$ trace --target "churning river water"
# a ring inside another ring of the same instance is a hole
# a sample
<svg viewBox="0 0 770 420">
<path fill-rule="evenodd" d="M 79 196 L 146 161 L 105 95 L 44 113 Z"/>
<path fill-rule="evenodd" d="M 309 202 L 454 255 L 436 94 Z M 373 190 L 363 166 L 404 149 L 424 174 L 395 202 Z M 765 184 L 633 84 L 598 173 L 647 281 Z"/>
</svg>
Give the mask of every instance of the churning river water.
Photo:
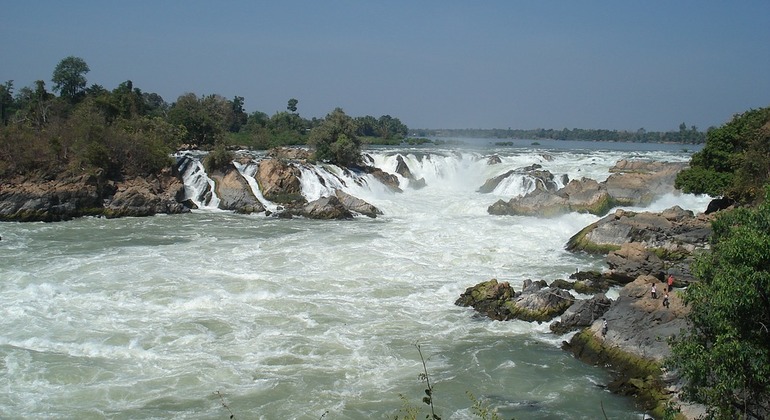
<svg viewBox="0 0 770 420">
<path fill-rule="evenodd" d="M 0 418 L 132 419 L 137 418 L 236 419 L 392 419 L 405 404 L 426 411 L 419 345 L 433 386 L 436 412 L 445 419 L 473 419 L 469 392 L 496 408 L 505 419 L 598 419 L 640 418 L 631 400 L 606 392 L 607 372 L 576 360 L 558 346 L 568 337 L 551 335 L 547 324 L 491 321 L 453 303 L 466 288 L 495 277 L 520 289 L 523 280 L 566 278 L 577 269 L 603 269 L 602 259 L 568 253 L 563 249 L 569 237 L 599 217 L 575 213 L 552 219 L 487 215 L 487 207 L 500 198 L 507 200 L 532 188 L 522 177 L 503 184 L 490 195 L 476 192 L 486 179 L 536 162 L 559 177 L 606 179 L 610 166 L 623 157 L 687 162 L 691 153 L 669 146 L 647 146 L 649 151 L 598 143 L 576 143 L 571 148 L 544 146 L 449 148 L 382 148 L 368 151 L 377 166 L 394 173 L 399 152 L 417 178 L 425 178 L 427 187 L 394 194 L 369 177 L 360 186 L 347 179 L 344 190 L 379 207 L 385 213 L 375 219 L 360 216 L 351 221 L 286 220 L 256 215 L 240 215 L 205 207 L 185 215 L 114 219 L 86 218 L 60 223 L 2 223 L 0 231 Z M 323 185 L 310 175 L 302 181 L 309 200 L 327 194 L 330 183 L 346 181 L 336 168 L 308 167 L 302 171 L 336 179 Z M 677 205 L 696 211 L 704 211 L 708 198 L 673 194 L 651 204 L 650 211 Z M 496 153 L 503 163 L 489 166 L 485 159 Z"/>
</svg>

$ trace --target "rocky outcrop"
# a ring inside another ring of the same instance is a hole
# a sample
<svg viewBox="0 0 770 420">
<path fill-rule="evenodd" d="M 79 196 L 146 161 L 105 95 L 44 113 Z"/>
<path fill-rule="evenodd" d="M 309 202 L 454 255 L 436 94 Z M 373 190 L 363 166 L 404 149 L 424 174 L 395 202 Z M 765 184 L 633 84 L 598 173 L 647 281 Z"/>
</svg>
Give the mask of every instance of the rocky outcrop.
<svg viewBox="0 0 770 420">
<path fill-rule="evenodd" d="M 687 163 L 621 160 L 609 171 L 613 172 L 606 181 L 600 183 L 590 179 L 573 180 L 557 191 L 545 190 L 535 190 L 521 197 L 514 197 L 507 202 L 500 200 L 488 208 L 489 214 L 502 215 L 517 215 L 551 217 L 571 212 L 585 212 L 598 215 L 602 215 L 612 208 L 621 205 L 648 205 L 654 198 L 674 191 L 674 181 L 678 172 L 687 167 Z M 485 184 L 485 189 L 490 188 Z"/>
<path fill-rule="evenodd" d="M 554 192 L 558 189 L 558 185 L 554 180 L 554 176 L 551 172 L 542 169 L 542 165 L 534 164 L 530 166 L 507 171 L 507 172 L 490 179 L 485 182 L 477 191 L 481 193 L 492 193 L 502 181 L 512 176 L 520 176 L 524 177 L 527 189 L 532 188 L 539 190 Z"/>
<path fill-rule="evenodd" d="M 383 214 L 381 210 L 367 202 L 344 192 L 340 190 L 335 190 L 335 195 L 346 210 L 361 214 L 375 219 L 377 216 Z"/>
<path fill-rule="evenodd" d="M 524 283 L 522 292 L 516 294 L 508 282 L 499 283 L 495 278 L 468 288 L 454 303 L 459 306 L 471 306 L 478 312 L 496 320 L 503 320 L 518 319 L 526 321 L 548 321 L 561 314 L 574 303 L 574 297 L 566 290 L 548 287 L 544 282 L 533 282 L 527 279 Z"/>
<path fill-rule="evenodd" d="M 399 179 L 396 175 L 388 173 L 378 168 L 371 166 L 363 166 L 359 168 L 362 172 L 370 174 L 376 179 L 384 185 L 389 188 L 390 191 L 399 193 L 404 191 L 400 187 Z"/>
<path fill-rule="evenodd" d="M 679 284 L 684 285 L 695 280 L 690 271 L 690 266 L 697 253 L 708 248 L 713 216 L 702 214 L 695 215 L 676 206 L 659 213 L 644 212 L 638 213 L 629 211 L 619 210 L 586 227 L 571 238 L 567 244 L 567 250 L 578 251 L 607 255 L 607 262 L 611 269 L 610 276 L 618 282 L 627 282 L 643 274 L 650 274 L 662 279 L 665 274 L 673 274 Z"/>
<path fill-rule="evenodd" d="M 43 221 L 47 222 L 62 221 L 84 216 L 101 216 L 110 217 L 133 216 L 145 216 L 161 213 L 182 213 L 190 210 L 175 200 L 183 187 L 180 181 L 168 170 L 157 176 L 153 176 L 115 181 L 106 180 L 100 171 L 94 174 L 45 180 L 30 178 L 16 182 L 6 182 L 0 185 L 0 220 L 9 221 Z"/>
<path fill-rule="evenodd" d="M 215 181 L 215 192 L 220 201 L 218 208 L 224 210 L 229 210 L 244 214 L 257 213 L 265 211 L 264 207 L 258 200 L 252 191 L 247 181 L 231 163 L 223 170 L 218 170 L 208 175 Z"/>
<path fill-rule="evenodd" d="M 268 150 L 266 157 L 273 159 L 285 160 L 300 161 L 308 161 L 313 157 L 313 153 L 307 149 L 296 147 L 279 147 Z"/>
<path fill-rule="evenodd" d="M 645 160 L 620 160 L 608 171 L 612 173 L 605 182 L 609 194 L 618 205 L 625 205 L 642 206 L 650 204 L 654 198 L 675 191 L 674 182 L 678 173 L 690 165 L 684 162 L 664 162 Z"/>
<path fill-rule="evenodd" d="M 579 334 L 575 335 L 565 347 L 580 359 L 588 363 L 603 366 L 610 366 L 614 379 L 608 386 L 613 392 L 636 397 L 646 409 L 660 413 L 665 403 L 671 399 L 680 386 L 678 378 L 661 370 L 661 362 L 671 354 L 668 339 L 681 333 L 688 326 L 685 317 L 687 310 L 677 293 L 669 293 L 669 308 L 663 305 L 663 285 L 657 278 L 650 276 L 641 276 L 619 290 L 619 296 L 602 316 L 607 322 L 608 327 L 606 335 L 602 334 L 603 319 L 597 319 Z M 658 284 L 660 292 L 658 299 L 653 299 L 649 293 L 652 283 Z M 697 410 L 697 407 L 688 407 L 687 410 Z"/>
<path fill-rule="evenodd" d="M 595 295 L 589 299 L 577 301 L 574 305 L 570 306 L 561 316 L 559 321 L 555 321 L 549 325 L 550 330 L 557 334 L 563 334 L 591 326 L 594 322 L 602 317 L 609 309 L 613 301 L 608 298 L 602 293 Z"/>
<path fill-rule="evenodd" d="M 260 161 L 255 178 L 264 197 L 268 200 L 277 203 L 288 205 L 303 205 L 306 201 L 302 195 L 301 191 L 300 170 L 294 166 L 280 159 L 271 158 Z"/>
<path fill-rule="evenodd" d="M 293 215 L 306 217 L 312 219 L 352 219 L 353 217 L 352 213 L 347 209 L 345 207 L 336 196 L 329 196 L 320 198 L 300 207 L 296 207 L 289 210 Z"/>
<path fill-rule="evenodd" d="M 177 200 L 183 194 L 184 186 L 179 178 L 171 175 L 170 171 L 164 171 L 159 177 L 153 176 L 142 178 L 135 178 L 122 181 L 114 184 L 114 194 L 104 200 L 104 208 L 103 215 L 107 217 L 122 217 L 129 216 L 140 217 L 158 214 L 176 214 L 189 212 L 188 208 Z"/>
<path fill-rule="evenodd" d="M 416 179 L 408 166 L 401 155 L 397 155 L 397 163 L 396 172 L 408 180 L 410 188 L 419 189 L 426 187 L 426 183 L 424 178 Z"/>
</svg>

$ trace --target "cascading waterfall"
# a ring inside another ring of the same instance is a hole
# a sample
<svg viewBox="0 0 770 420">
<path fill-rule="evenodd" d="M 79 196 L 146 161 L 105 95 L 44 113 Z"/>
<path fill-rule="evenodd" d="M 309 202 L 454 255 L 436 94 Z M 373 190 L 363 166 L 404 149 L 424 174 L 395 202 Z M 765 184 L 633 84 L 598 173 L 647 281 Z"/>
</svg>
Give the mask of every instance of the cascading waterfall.
<svg viewBox="0 0 770 420">
<path fill-rule="evenodd" d="M 215 183 L 207 174 L 201 160 L 196 157 L 186 155 L 181 158 L 185 160 L 180 165 L 180 170 L 185 188 L 185 196 L 191 200 L 199 209 L 218 209 L 220 200 L 215 193 Z"/>
<path fill-rule="evenodd" d="M 252 161 L 246 164 L 241 163 L 237 161 L 233 161 L 233 164 L 250 186 L 252 192 L 255 196 L 268 211 L 276 212 L 278 208 L 278 205 L 266 199 L 259 188 L 258 182 L 256 180 L 255 176 L 258 169 L 258 163 Z"/>
</svg>

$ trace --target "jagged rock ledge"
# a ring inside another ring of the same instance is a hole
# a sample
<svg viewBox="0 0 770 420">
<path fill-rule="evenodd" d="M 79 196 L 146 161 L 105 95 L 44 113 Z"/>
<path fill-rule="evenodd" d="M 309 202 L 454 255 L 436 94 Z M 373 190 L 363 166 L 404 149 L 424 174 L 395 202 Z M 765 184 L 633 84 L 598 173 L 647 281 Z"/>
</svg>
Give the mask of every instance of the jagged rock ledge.
<svg viewBox="0 0 770 420">
<path fill-rule="evenodd" d="M 678 172 L 687 167 L 688 163 L 674 162 L 662 162 L 642 160 L 620 160 L 610 170 L 611 174 L 606 181 L 600 182 L 588 178 L 574 179 L 560 189 L 549 188 L 546 183 L 538 183 L 533 191 L 523 196 L 513 198 L 508 201 L 500 200 L 489 206 L 488 213 L 495 215 L 514 215 L 552 217 L 572 212 L 583 212 L 598 215 L 605 215 L 612 207 L 628 205 L 648 205 L 657 197 L 674 191 L 674 181 Z M 512 171 L 486 182 L 480 191 L 491 191 L 490 187 L 497 184 L 504 178 L 516 172 Z M 552 174 L 534 173 L 534 179 L 553 180 Z"/>
</svg>

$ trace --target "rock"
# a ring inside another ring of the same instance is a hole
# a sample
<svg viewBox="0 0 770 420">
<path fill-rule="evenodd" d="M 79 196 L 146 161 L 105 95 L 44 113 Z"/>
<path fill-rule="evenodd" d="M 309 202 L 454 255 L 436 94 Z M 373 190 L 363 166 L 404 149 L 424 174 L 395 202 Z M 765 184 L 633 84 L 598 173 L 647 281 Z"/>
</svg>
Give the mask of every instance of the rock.
<svg viewBox="0 0 770 420">
<path fill-rule="evenodd" d="M 542 281 L 537 282 L 525 281 L 522 293 L 516 294 L 510 286 L 508 282 L 498 283 L 495 278 L 467 289 L 454 304 L 461 306 L 471 306 L 477 311 L 493 319 L 500 320 L 518 319 L 526 321 L 547 321 L 561 314 L 573 303 L 574 299 L 570 293 L 561 289 L 550 288 Z"/>
<path fill-rule="evenodd" d="M 401 155 L 397 155 L 397 163 L 396 172 L 402 176 L 409 181 L 409 186 L 415 189 L 420 189 L 426 187 L 426 182 L 424 178 L 416 179 L 408 166 Z"/>
<path fill-rule="evenodd" d="M 373 218 L 374 218 L 383 213 L 378 208 L 363 200 L 346 193 L 340 190 L 335 190 L 335 194 L 341 203 L 347 210 L 361 214 Z"/>
<path fill-rule="evenodd" d="M 278 159 L 271 158 L 260 161 L 255 176 L 261 192 L 266 199 L 276 203 L 291 205 L 303 205 L 306 201 L 302 195 L 301 191 L 300 170 L 296 167 Z"/>
<path fill-rule="evenodd" d="M 306 204 L 302 207 L 292 209 L 291 211 L 294 215 L 306 217 L 312 219 L 352 219 L 353 215 L 347 210 L 336 196 L 330 196 L 328 197 L 323 197 Z"/>
<path fill-rule="evenodd" d="M 282 160 L 287 160 L 306 161 L 312 158 L 313 153 L 307 149 L 294 147 L 279 147 L 268 150 L 265 157 Z"/>
<path fill-rule="evenodd" d="M 371 166 L 363 166 L 359 168 L 362 172 L 370 174 L 393 192 L 403 192 L 400 187 L 400 183 L 398 178 L 396 175 L 390 174 L 378 168 Z"/>
<path fill-rule="evenodd" d="M 592 179 L 582 178 L 579 180 L 573 180 L 567 183 L 559 192 L 561 196 L 566 196 L 568 206 L 570 211 L 581 213 L 588 213 L 598 215 L 606 214 L 607 211 L 614 206 L 614 202 L 605 186 Z"/>
<path fill-rule="evenodd" d="M 493 165 L 502 163 L 501 158 L 497 155 L 491 155 L 487 160 L 487 164 L 489 165 Z"/>
<path fill-rule="evenodd" d="M 602 183 L 589 179 L 573 180 L 554 193 L 550 188 L 543 188 L 551 194 L 545 194 L 539 188 L 521 197 L 515 197 L 507 203 L 501 200 L 488 208 L 489 214 L 506 215 L 521 215 L 551 217 L 574 211 L 602 215 L 617 205 L 647 205 L 656 197 L 674 191 L 674 182 L 677 172 L 686 167 L 687 163 L 678 163 L 643 161 L 622 161 L 617 163 L 608 179 Z M 509 173 L 488 181 L 479 191 L 492 191 L 500 181 L 511 174 Z"/>
<path fill-rule="evenodd" d="M 676 206 L 659 213 L 644 212 L 640 213 L 619 210 L 590 225 L 571 237 L 567 244 L 567 250 L 575 252 L 580 251 L 606 255 L 608 264 L 612 269 L 610 278 L 621 283 L 629 281 L 642 274 L 651 274 L 662 279 L 665 274 L 673 274 L 681 286 L 696 280 L 690 270 L 690 266 L 697 254 L 708 248 L 713 216 L 697 215 Z M 619 252 L 625 243 L 639 243 Z"/>
<path fill-rule="evenodd" d="M 0 220 L 12 221 L 43 221 L 47 222 L 62 221 L 83 216 L 103 216 L 110 217 L 133 216 L 145 216 L 161 213 L 182 213 L 190 210 L 175 199 L 183 187 L 181 182 L 172 170 L 168 169 L 156 176 L 129 179 L 118 182 L 108 181 L 101 170 L 91 175 L 85 175 L 47 179 L 37 179 L 33 177 L 11 183 L 3 183 L 0 187 Z"/>
<path fill-rule="evenodd" d="M 515 299 L 504 303 L 510 314 L 506 319 L 518 319 L 526 321 L 537 321 L 539 322 L 548 321 L 561 314 L 574 303 L 575 299 L 569 292 L 562 289 L 543 288 L 536 291 L 519 294 Z"/>
<path fill-rule="evenodd" d="M 573 290 L 574 288 L 574 283 L 568 281 L 563 279 L 557 279 L 552 282 L 549 286 L 549 287 L 553 288 L 557 288 L 565 290 Z"/>
<path fill-rule="evenodd" d="M 674 182 L 678 173 L 690 165 L 686 162 L 663 162 L 643 160 L 622 160 L 617 162 L 615 166 L 610 169 L 611 174 L 605 182 L 609 194 L 618 205 L 648 205 L 657 197 L 675 191 Z"/>
<path fill-rule="evenodd" d="M 119 217 L 130 216 L 134 217 L 149 216 L 157 214 L 175 214 L 189 212 L 189 209 L 177 200 L 181 192 L 183 196 L 184 185 L 180 179 L 167 172 L 158 177 L 153 176 L 142 178 L 134 178 L 115 183 L 115 193 L 110 197 L 104 200 L 105 206 L 104 215 L 108 217 Z"/>
<path fill-rule="evenodd" d="M 466 307 L 471 306 L 478 312 L 492 319 L 499 320 L 505 320 L 508 314 L 507 310 L 503 307 L 502 303 L 509 300 L 515 293 L 508 282 L 498 283 L 497 279 L 492 279 L 468 288 L 455 302 L 456 305 Z"/>
<path fill-rule="evenodd" d="M 559 195 L 540 189 L 536 189 L 530 193 L 520 197 L 515 197 L 507 202 L 500 200 L 488 207 L 488 213 L 494 215 L 516 215 L 546 217 L 553 217 L 567 213 L 569 210 L 567 199 Z"/>
<path fill-rule="evenodd" d="M 580 300 L 566 310 L 561 316 L 560 320 L 553 323 L 549 326 L 550 330 L 557 334 L 564 334 L 568 332 L 591 326 L 593 322 L 601 318 L 603 314 L 609 310 L 612 300 L 608 298 L 601 292 L 586 300 Z"/>
<path fill-rule="evenodd" d="M 215 191 L 220 200 L 219 208 L 223 210 L 230 210 L 244 214 L 263 212 L 265 208 L 258 200 L 252 191 L 250 186 L 246 180 L 231 163 L 223 170 L 216 170 L 208 176 L 215 181 Z"/>
<path fill-rule="evenodd" d="M 535 190 L 542 190 L 551 192 L 555 192 L 559 187 L 554 180 L 554 175 L 546 170 L 542 170 L 542 166 L 538 164 L 534 164 L 527 167 L 519 168 L 514 170 L 510 170 L 503 174 L 497 176 L 486 181 L 477 191 L 481 193 L 491 193 L 505 179 L 511 176 L 516 175 L 525 177 L 525 182 L 528 182 L 527 188 L 534 186 Z"/>
<path fill-rule="evenodd" d="M 637 242 L 631 242 L 629 243 L 624 243 L 619 250 L 609 252 L 606 259 L 607 264 L 610 270 L 610 276 L 620 282 L 627 283 L 632 281 L 642 275 L 652 275 L 658 278 L 663 278 L 665 270 L 663 261 L 656 255 L 648 251 L 644 244 Z"/>
<path fill-rule="evenodd" d="M 662 382 L 663 373 L 660 368 L 661 362 L 671 354 L 668 339 L 681 333 L 687 326 L 685 318 L 686 308 L 677 294 L 669 294 L 670 308 L 665 308 L 662 304 L 662 298 L 652 299 L 649 294 L 650 283 L 658 283 L 658 279 L 650 276 L 641 276 L 619 290 L 619 297 L 611 303 L 610 308 L 602 316 L 608 322 L 608 330 L 606 336 L 601 335 L 602 319 L 596 319 L 591 326 L 574 335 L 565 347 L 578 358 L 588 363 L 608 367 L 614 378 L 607 387 L 615 392 L 622 393 L 631 392 L 646 410 L 660 410 L 665 401 L 659 399 L 666 384 Z"/>
</svg>

